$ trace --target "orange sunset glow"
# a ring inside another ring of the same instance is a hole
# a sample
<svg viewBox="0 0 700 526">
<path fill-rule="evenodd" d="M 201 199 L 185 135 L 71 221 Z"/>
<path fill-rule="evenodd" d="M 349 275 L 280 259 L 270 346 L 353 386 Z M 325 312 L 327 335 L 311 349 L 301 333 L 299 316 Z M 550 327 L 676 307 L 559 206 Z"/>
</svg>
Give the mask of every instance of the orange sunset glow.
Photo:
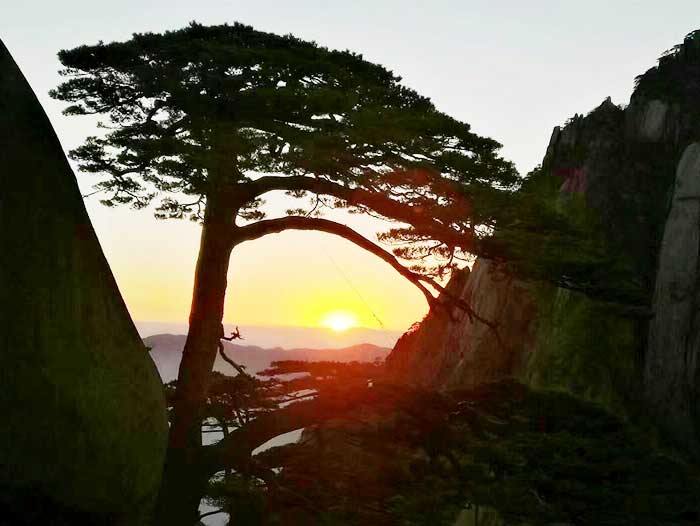
<svg viewBox="0 0 700 526">
<path fill-rule="evenodd" d="M 319 322 L 322 327 L 330 328 L 338 333 L 357 326 L 357 318 L 354 313 L 346 311 L 332 311 L 323 316 Z"/>
<path fill-rule="evenodd" d="M 402 331 L 424 316 L 429 308 L 421 293 L 387 264 L 350 242 L 327 234 L 311 232 L 286 232 L 241 245 L 232 254 L 227 287 L 224 322 L 228 324 L 315 327 L 329 327 L 321 322 L 327 314 L 337 311 L 350 312 L 354 317 L 353 327 L 382 328 L 367 307 L 374 311 L 387 329 Z M 158 221 L 153 219 L 151 210 L 134 211 L 127 208 L 105 208 L 96 199 L 90 198 L 85 202 L 94 219 L 95 226 L 132 316 L 137 321 L 183 322 L 188 319 L 200 231 L 199 226 L 188 221 Z M 376 239 L 375 232 L 387 229 L 387 224 L 358 215 L 345 220 L 371 239 Z M 163 261 L 169 262 L 164 273 Z"/>
</svg>

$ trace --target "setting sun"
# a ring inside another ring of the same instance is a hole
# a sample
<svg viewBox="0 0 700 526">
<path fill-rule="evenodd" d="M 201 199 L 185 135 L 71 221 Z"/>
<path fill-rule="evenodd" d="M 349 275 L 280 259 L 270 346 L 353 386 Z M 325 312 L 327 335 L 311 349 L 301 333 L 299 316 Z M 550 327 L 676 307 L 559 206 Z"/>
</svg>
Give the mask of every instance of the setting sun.
<svg viewBox="0 0 700 526">
<path fill-rule="evenodd" d="M 321 318 L 320 323 L 321 326 L 326 327 L 338 332 L 344 331 L 357 326 L 357 317 L 352 313 L 345 311 L 334 311 L 326 314 Z"/>
</svg>

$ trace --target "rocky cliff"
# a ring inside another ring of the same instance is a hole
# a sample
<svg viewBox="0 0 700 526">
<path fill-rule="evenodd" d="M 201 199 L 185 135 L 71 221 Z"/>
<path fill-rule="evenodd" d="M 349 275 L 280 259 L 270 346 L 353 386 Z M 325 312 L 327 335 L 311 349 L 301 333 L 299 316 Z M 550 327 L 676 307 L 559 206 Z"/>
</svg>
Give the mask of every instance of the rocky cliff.
<svg viewBox="0 0 700 526">
<path fill-rule="evenodd" d="M 476 262 L 472 272 L 467 268 L 453 276 L 446 290 L 453 295 L 466 299 L 483 318 L 498 320 L 500 325 L 509 329 L 495 334 L 493 330 L 479 321 L 471 318 L 462 310 L 456 307 L 450 310 L 440 309 L 431 312 L 421 323 L 416 325 L 399 339 L 391 354 L 386 359 L 388 369 L 395 378 L 428 387 L 457 388 L 469 388 L 485 382 L 500 380 L 522 370 L 525 357 L 532 348 L 535 336 L 533 318 L 536 306 L 529 284 L 514 277 L 491 261 L 483 259 Z"/>
<path fill-rule="evenodd" d="M 167 428 L 164 397 L 160 378 L 131 320 L 85 210 L 78 186 L 46 115 L 6 48 L 0 43 L 0 385 L 0 503 L 3 524 L 136 524 L 142 519 L 159 485 L 165 451 Z"/>
<path fill-rule="evenodd" d="M 669 440 L 684 449 L 700 453 L 700 282 L 698 272 L 700 239 L 700 32 L 693 32 L 681 44 L 663 56 L 657 66 L 639 77 L 628 107 L 618 107 L 608 99 L 586 116 L 576 115 L 563 127 L 555 127 L 542 165 L 531 174 L 523 186 L 549 189 L 548 199 L 567 214 L 576 213 L 571 203 L 581 203 L 607 253 L 615 256 L 590 279 L 604 284 L 594 291 L 578 292 L 543 281 L 520 280 L 488 260 L 480 260 L 470 274 L 456 276 L 451 286 L 483 316 L 498 322 L 502 345 L 490 329 L 461 315 L 451 317 L 440 311 L 431 312 L 420 325 L 400 339 L 387 361 L 390 373 L 402 379 L 443 388 L 467 386 L 513 375 L 536 387 L 563 389 L 603 404 L 626 417 L 648 413 Z"/>
</svg>

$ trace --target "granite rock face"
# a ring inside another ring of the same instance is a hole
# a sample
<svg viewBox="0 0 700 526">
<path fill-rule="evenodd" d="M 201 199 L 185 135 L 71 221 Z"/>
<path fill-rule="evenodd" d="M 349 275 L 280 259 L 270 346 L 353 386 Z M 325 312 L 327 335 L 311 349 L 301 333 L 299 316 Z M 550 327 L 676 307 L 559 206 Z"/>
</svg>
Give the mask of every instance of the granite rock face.
<svg viewBox="0 0 700 526">
<path fill-rule="evenodd" d="M 489 260 L 481 259 L 476 262 L 472 271 L 465 270 L 454 275 L 447 288 L 450 293 L 470 303 L 480 316 L 497 324 L 498 335 L 488 326 L 476 319 L 472 319 L 461 309 L 454 307 L 450 310 L 439 308 L 430 312 L 423 321 L 399 339 L 394 349 L 387 359 L 387 367 L 393 376 L 402 381 L 443 389 L 473 387 L 482 383 L 501 380 L 518 374 L 534 343 L 534 321 L 536 310 L 535 301 L 528 284 L 511 276 Z"/>
<path fill-rule="evenodd" d="M 698 272 L 698 254 L 700 250 L 700 145 L 696 142 L 700 136 L 700 86 L 696 85 L 700 53 L 690 51 L 675 59 L 670 72 L 661 65 L 642 76 L 628 107 L 623 109 L 606 102 L 587 116 L 573 119 L 563 130 L 554 135 L 543 164 L 549 174 L 564 173 L 560 194 L 578 191 L 589 209 L 596 212 L 609 249 L 624 258 L 640 304 L 651 313 L 649 317 L 620 317 L 611 324 L 614 314 L 606 313 L 602 304 L 583 299 L 572 304 L 572 296 L 567 294 L 567 312 L 600 310 L 600 324 L 608 324 L 609 337 L 602 333 L 588 313 L 589 333 L 597 332 L 601 353 L 586 357 L 599 363 L 614 355 L 616 361 L 598 376 L 609 377 L 607 393 L 601 394 L 604 401 L 616 400 L 617 408 L 634 403 L 636 412 L 645 411 L 672 442 L 689 452 L 700 453 L 699 369 L 700 329 L 697 318 Z M 562 295 L 559 291 L 546 307 L 563 322 L 547 334 L 541 333 L 534 356 L 542 356 L 543 342 L 562 341 L 561 324 L 575 325 L 566 321 L 556 299 Z M 671 96 L 664 85 L 664 74 L 687 80 L 688 87 Z M 540 370 L 527 379 L 548 376 L 551 361 L 541 360 Z M 585 341 L 586 335 L 578 325 L 575 337 Z M 562 361 L 557 377 L 568 375 Z M 561 139 L 570 127 L 568 144 Z M 599 394 L 607 389 L 588 385 Z M 566 363 L 577 363 L 570 354 Z M 586 386 L 578 385 L 578 391 L 586 391 Z"/>
<path fill-rule="evenodd" d="M 656 143 L 663 139 L 666 132 L 666 125 L 668 121 L 669 111 L 669 105 L 661 100 L 656 99 L 647 101 L 638 108 L 633 106 L 631 110 L 628 112 L 629 118 L 632 122 L 631 129 L 634 139 L 641 142 Z"/>
<path fill-rule="evenodd" d="M 74 175 L 44 111 L 4 45 L 0 42 L 0 380 L 0 504 L 7 524 L 136 524 L 142 520 L 159 485 L 166 446 L 167 425 L 163 389 L 158 373 L 136 331 L 89 220 Z"/>
<path fill-rule="evenodd" d="M 699 304 L 700 296 L 699 252 L 700 244 L 700 143 L 694 143 L 687 147 L 678 166 L 672 205 L 665 227 L 659 255 L 659 262 L 653 301 L 654 316 L 649 326 L 649 339 L 645 363 L 645 388 L 652 411 L 659 418 L 664 418 L 672 434 L 690 446 L 700 435 L 700 325 Z"/>
<path fill-rule="evenodd" d="M 603 295 L 586 295 L 539 282 L 526 283 L 510 278 L 497 282 L 495 270 L 482 260 L 459 290 L 481 315 L 500 323 L 502 337 L 514 343 L 505 351 L 486 327 L 476 328 L 464 315 L 453 321 L 442 312 L 431 312 L 417 329 L 402 337 L 387 361 L 390 371 L 402 378 L 440 387 L 469 386 L 511 374 L 536 387 L 562 389 L 601 403 L 625 417 L 651 418 L 669 441 L 688 453 L 700 455 L 700 214 L 700 30 L 660 59 L 658 65 L 637 78 L 637 86 L 626 109 L 608 99 L 587 115 L 576 115 L 562 127 L 555 126 L 541 167 L 535 173 L 544 188 L 554 189 L 550 197 L 558 210 L 565 211 L 567 202 L 581 203 L 595 219 L 595 230 L 610 253 L 619 257 L 601 275 L 607 276 Z"/>
</svg>

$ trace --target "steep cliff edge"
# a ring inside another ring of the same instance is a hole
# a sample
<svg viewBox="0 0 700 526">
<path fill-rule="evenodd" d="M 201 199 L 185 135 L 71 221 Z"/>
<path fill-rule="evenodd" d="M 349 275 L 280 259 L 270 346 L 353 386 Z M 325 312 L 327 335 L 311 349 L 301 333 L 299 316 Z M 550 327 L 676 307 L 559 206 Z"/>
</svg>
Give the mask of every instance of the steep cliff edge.
<svg viewBox="0 0 700 526">
<path fill-rule="evenodd" d="M 700 449 L 700 349 L 700 282 L 698 249 L 700 245 L 700 143 L 693 143 L 686 149 L 678 167 L 671 210 L 665 225 L 659 257 L 659 263 L 653 299 L 654 316 L 650 323 L 644 373 L 645 394 L 655 415 L 663 420 L 671 434 L 685 444 Z"/>
<path fill-rule="evenodd" d="M 491 262 L 480 261 L 468 278 L 458 277 L 460 294 L 482 315 L 498 322 L 501 338 L 510 344 L 500 345 L 488 327 L 477 327 L 463 315 L 454 320 L 440 312 L 431 312 L 421 324 L 399 341 L 387 361 L 389 372 L 401 379 L 440 388 L 466 387 L 504 377 L 517 377 L 534 387 L 561 389 L 600 403 L 625 417 L 648 413 L 672 442 L 684 449 L 700 454 L 700 339 L 698 255 L 700 248 L 700 110 L 700 32 L 693 32 L 682 43 L 661 58 L 658 65 L 639 77 L 629 105 L 621 109 L 608 99 L 586 116 L 575 115 L 563 128 L 555 127 L 543 163 L 524 181 L 523 192 L 534 187 L 566 214 L 577 214 L 582 207 L 591 218 L 589 228 L 611 255 L 610 262 L 591 271 L 592 287 L 585 294 L 543 282 L 514 279 Z"/>
<path fill-rule="evenodd" d="M 388 370 L 395 379 L 428 387 L 453 388 L 470 388 L 485 382 L 500 380 L 522 370 L 525 358 L 534 343 L 534 326 L 532 322 L 536 308 L 535 299 L 530 292 L 529 284 L 512 276 L 489 260 L 478 260 L 470 273 L 468 268 L 455 274 L 446 288 L 452 295 L 466 299 L 483 318 L 499 320 L 499 324 L 509 329 L 499 331 L 498 338 L 490 328 L 477 320 L 473 320 L 459 308 L 433 310 L 423 321 L 401 337 L 386 361 Z"/>
<path fill-rule="evenodd" d="M 136 331 L 89 220 L 72 170 L 41 106 L 6 48 L 0 43 L 0 257 L 0 487 L 2 524 L 134 524 L 141 521 L 159 485 L 165 451 L 167 428 L 163 389 L 158 373 Z"/>
</svg>

